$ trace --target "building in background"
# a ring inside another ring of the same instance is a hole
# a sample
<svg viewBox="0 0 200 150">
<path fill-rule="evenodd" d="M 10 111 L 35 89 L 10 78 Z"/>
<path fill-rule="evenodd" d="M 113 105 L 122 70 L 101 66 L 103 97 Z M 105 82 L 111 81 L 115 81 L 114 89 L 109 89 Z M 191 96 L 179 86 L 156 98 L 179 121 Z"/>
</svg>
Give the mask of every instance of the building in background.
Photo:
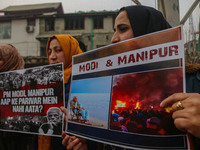
<svg viewBox="0 0 200 150">
<path fill-rule="evenodd" d="M 24 58 L 26 63 L 26 67 L 29 67 L 47 64 L 46 53 L 46 45 L 48 37 L 55 34 L 70 34 L 78 40 L 81 48 L 84 51 L 89 50 L 110 44 L 111 39 L 113 34 L 113 29 L 114 21 L 117 11 L 109 11 L 97 12 L 93 11 L 89 12 L 81 12 L 64 14 L 63 12 L 62 3 L 46 3 L 44 4 L 25 5 L 11 6 L 7 7 L 0 11 L 4 13 L 4 16 L 0 16 L 0 44 L 7 43 L 13 44 L 19 51 Z"/>
<path fill-rule="evenodd" d="M 40 17 L 40 32 L 36 38 L 40 41 L 41 45 L 41 55 L 44 55 L 44 51 L 48 37 L 54 34 L 69 34 L 76 38 L 78 40 L 81 47 L 83 51 L 88 50 L 89 50 L 110 44 L 111 39 L 113 34 L 113 29 L 114 21 L 116 14 L 116 12 L 111 12 L 107 11 L 99 12 L 92 11 L 90 12 L 81 12 L 65 14 L 51 15 L 44 15 Z M 47 27 L 50 26 L 50 28 Z M 48 24 L 50 23 L 51 25 Z"/>
</svg>

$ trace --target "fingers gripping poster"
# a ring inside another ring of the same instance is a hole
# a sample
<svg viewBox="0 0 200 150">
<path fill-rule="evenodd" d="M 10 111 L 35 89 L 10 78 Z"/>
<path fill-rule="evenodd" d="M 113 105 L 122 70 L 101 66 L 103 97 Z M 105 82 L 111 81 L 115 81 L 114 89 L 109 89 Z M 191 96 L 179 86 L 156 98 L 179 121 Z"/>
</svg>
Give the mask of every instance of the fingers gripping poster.
<svg viewBox="0 0 200 150">
<path fill-rule="evenodd" d="M 68 104 L 68 115 L 66 132 L 75 135 L 83 137 L 92 140 L 125 148 L 136 149 L 188 149 L 188 143 L 187 136 L 176 128 L 173 122 L 172 115 L 172 108 L 160 108 L 161 101 L 174 93 L 185 91 L 184 70 L 184 47 L 182 33 L 182 26 L 131 39 L 119 43 L 113 44 L 73 57 L 72 76 L 71 92 Z"/>
<path fill-rule="evenodd" d="M 64 95 L 63 90 L 63 68 L 62 64 L 58 64 L 52 65 L 43 66 L 21 70 L 6 72 L 0 74 L 0 130 L 14 132 L 21 132 L 33 134 L 40 134 L 56 136 L 61 136 L 63 119 L 62 114 L 60 107 L 64 105 L 63 99 Z"/>
</svg>

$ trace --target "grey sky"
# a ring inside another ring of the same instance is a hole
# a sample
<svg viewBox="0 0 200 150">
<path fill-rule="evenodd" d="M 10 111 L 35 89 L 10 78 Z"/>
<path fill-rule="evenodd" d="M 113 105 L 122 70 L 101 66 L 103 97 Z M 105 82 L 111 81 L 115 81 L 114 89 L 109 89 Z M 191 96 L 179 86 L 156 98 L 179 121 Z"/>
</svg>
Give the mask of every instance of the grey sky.
<svg viewBox="0 0 200 150">
<path fill-rule="evenodd" d="M 98 10 L 115 10 L 120 8 L 120 7 L 129 5 L 134 4 L 132 1 L 133 0 L 33 0 L 0 0 L 1 2 L 0 9 L 2 9 L 10 5 L 21 5 L 37 3 L 43 3 L 62 2 L 62 3 L 64 10 L 65 13 L 71 12 L 75 12 L 81 10 L 81 11 Z M 182 16 L 184 12 L 182 11 L 186 11 L 191 5 L 194 1 L 195 0 L 179 0 L 180 4 L 180 8 L 183 13 L 181 13 Z M 138 0 L 144 5 L 146 5 L 150 6 L 155 7 L 155 1 L 157 0 Z"/>
<path fill-rule="evenodd" d="M 1 1 L 0 9 L 4 8 L 10 5 L 20 5 L 25 4 L 42 3 L 47 3 L 58 2 L 62 2 L 62 3 L 64 10 L 65 13 L 71 12 L 75 12 L 81 10 L 81 11 L 98 10 L 114 10 L 118 9 L 122 6 L 125 6 L 133 4 L 134 3 L 130 0 L 33 0 L 0 0 Z"/>
</svg>

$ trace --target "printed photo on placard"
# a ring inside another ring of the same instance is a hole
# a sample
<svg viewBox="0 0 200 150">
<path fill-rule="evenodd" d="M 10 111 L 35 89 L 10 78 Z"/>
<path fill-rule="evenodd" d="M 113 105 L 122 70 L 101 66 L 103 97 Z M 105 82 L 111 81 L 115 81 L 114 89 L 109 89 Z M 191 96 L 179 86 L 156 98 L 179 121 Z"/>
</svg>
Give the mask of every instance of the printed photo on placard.
<svg viewBox="0 0 200 150">
<path fill-rule="evenodd" d="M 105 46 L 73 57 L 72 72 L 72 78 L 70 94 L 70 99 L 73 103 L 77 102 L 77 105 L 68 103 L 68 109 L 70 108 L 68 115 L 68 119 L 66 123 L 66 133 L 82 137 L 91 140 L 129 149 L 183 149 L 185 150 L 189 148 L 188 139 L 187 135 L 176 128 L 173 121 L 172 114 L 172 107 L 164 108 L 160 108 L 161 101 L 174 93 L 185 92 L 184 44 L 182 36 L 182 26 L 161 31 Z M 75 114 L 79 111 L 72 111 L 76 106 L 83 107 L 86 113 L 82 114 Z M 101 93 L 110 93 L 104 98 L 98 94 Z M 88 115 L 88 122 L 84 122 L 83 119 L 86 114 Z M 107 125 L 102 127 L 104 123 Z M 69 116 L 70 113 L 74 115 Z"/>
<path fill-rule="evenodd" d="M 117 75 L 113 77 L 112 100 L 111 104 L 110 121 L 110 129 L 126 132 L 143 134 L 156 135 L 169 135 L 180 134 L 181 132 L 177 130 L 173 123 L 173 119 L 171 117 L 172 109 L 171 107 L 164 109 L 159 106 L 161 101 L 174 93 L 183 92 L 182 84 L 183 86 L 182 68 L 177 68 L 175 69 L 171 69 L 155 71 L 138 73 L 127 74 Z"/>
<path fill-rule="evenodd" d="M 111 89 L 111 83 L 112 79 L 109 75 L 108 77 L 103 77 L 91 79 L 77 80 L 73 81 L 72 86 L 71 94 L 69 102 L 70 110 L 69 108 L 68 117 L 69 121 L 71 121 L 85 125 L 93 126 L 98 127 L 104 128 L 108 128 L 108 121 L 109 107 L 110 99 L 111 93 L 110 95 Z"/>
<path fill-rule="evenodd" d="M 6 72 L 0 74 L 0 80 L 2 81 L 0 84 L 0 130 L 14 132 L 21 132 L 33 134 L 39 134 L 56 136 L 60 136 L 62 131 L 63 121 L 63 117 L 59 106 L 64 106 L 64 94 L 63 89 L 64 85 L 63 78 L 63 68 L 62 64 L 57 64 L 55 65 L 49 65 L 37 67 L 21 70 Z"/>
</svg>

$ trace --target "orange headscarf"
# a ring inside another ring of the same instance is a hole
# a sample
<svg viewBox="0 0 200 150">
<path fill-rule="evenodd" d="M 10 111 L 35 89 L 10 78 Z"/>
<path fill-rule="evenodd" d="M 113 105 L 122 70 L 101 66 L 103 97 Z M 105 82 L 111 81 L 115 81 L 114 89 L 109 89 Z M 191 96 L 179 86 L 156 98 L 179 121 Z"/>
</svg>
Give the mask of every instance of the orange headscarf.
<svg viewBox="0 0 200 150">
<path fill-rule="evenodd" d="M 59 45 L 60 44 L 65 56 L 66 65 L 64 69 L 64 83 L 68 83 L 68 81 L 71 75 L 72 69 L 72 56 L 78 54 L 82 53 L 82 50 L 80 49 L 78 41 L 70 35 L 55 35 L 51 36 L 48 40 L 46 49 L 47 53 L 48 60 L 49 60 L 48 51 L 50 43 L 51 40 L 55 38 L 59 41 Z"/>
<path fill-rule="evenodd" d="M 3 63 L 0 67 L 0 72 L 12 71 L 13 70 L 23 69 L 24 67 L 24 60 L 23 58 L 19 53 L 15 47 L 9 44 L 0 44 L 0 60 L 4 62 Z"/>
</svg>

